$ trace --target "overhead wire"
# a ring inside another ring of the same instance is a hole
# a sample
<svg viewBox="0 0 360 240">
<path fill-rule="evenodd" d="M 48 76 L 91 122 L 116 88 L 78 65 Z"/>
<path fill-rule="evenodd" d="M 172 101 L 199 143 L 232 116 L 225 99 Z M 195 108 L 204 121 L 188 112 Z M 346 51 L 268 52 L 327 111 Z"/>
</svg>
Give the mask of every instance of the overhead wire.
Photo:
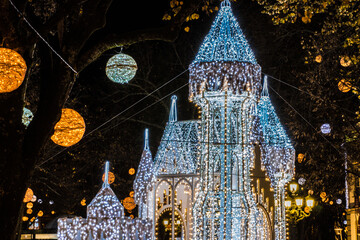
<svg viewBox="0 0 360 240">
<path fill-rule="evenodd" d="M 78 75 L 78 73 L 63 57 L 48 43 L 45 39 L 32 25 L 26 18 L 24 15 L 16 6 L 12 1 L 13 0 L 9 0 L 10 3 L 13 7 L 19 14 L 24 20 L 28 25 L 49 48 L 50 50 L 56 54 L 59 58 L 61 60 L 77 75 Z"/>
<path fill-rule="evenodd" d="M 158 88 L 153 91 L 146 96 L 142 98 L 124 110 L 114 116 L 97 127 L 83 137 L 83 139 L 98 130 L 105 125 L 133 107 L 145 99 L 149 96 L 168 84 L 176 79 L 187 71 L 189 70 L 187 68 L 186 70 L 176 76 L 162 85 Z M 174 93 L 188 85 L 188 81 L 187 83 L 183 85 L 151 104 L 144 108 L 140 110 L 134 114 L 118 123 L 113 126 L 105 128 L 103 131 L 106 132 L 124 122 L 135 116 L 156 104 L 169 96 Z M 47 159 L 41 163 L 40 162 L 37 166 L 38 168 L 50 160 L 67 150 L 69 150 L 69 147 L 61 150 Z M 75 149 L 84 144 L 90 142 L 88 141 L 77 144 L 76 146 L 70 148 Z"/>
</svg>

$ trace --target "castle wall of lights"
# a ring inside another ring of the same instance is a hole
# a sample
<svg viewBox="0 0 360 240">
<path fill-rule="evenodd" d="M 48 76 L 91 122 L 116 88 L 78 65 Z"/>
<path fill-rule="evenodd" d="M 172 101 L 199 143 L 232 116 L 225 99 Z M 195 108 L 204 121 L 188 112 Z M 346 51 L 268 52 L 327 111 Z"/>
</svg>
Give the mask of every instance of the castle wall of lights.
<svg viewBox="0 0 360 240">
<path fill-rule="evenodd" d="M 140 209 L 139 219 L 151 219 L 153 239 L 202 239 L 251 240 L 286 239 L 284 196 L 284 186 L 293 177 L 295 152 L 288 137 L 277 116 L 268 94 L 266 77 L 261 85 L 261 69 L 232 12 L 229 0 L 225 0 L 221 4 L 219 12 L 195 59 L 189 66 L 189 99 L 194 102 L 201 112 L 200 120 L 178 121 L 175 95 L 171 101 L 170 116 L 154 161 L 148 147 L 148 135 L 146 131 L 146 143 L 134 185 L 135 199 Z"/>
<path fill-rule="evenodd" d="M 147 240 L 152 238 L 152 225 L 151 221 L 139 218 L 133 219 L 124 215 L 124 208 L 110 187 L 108 180 L 109 166 L 109 162 L 106 162 L 104 183 L 102 187 L 95 197 L 87 207 L 87 218 L 85 219 L 81 217 L 67 218 L 62 218 L 58 219 L 58 227 L 57 236 L 59 240 L 122 240 Z"/>
</svg>

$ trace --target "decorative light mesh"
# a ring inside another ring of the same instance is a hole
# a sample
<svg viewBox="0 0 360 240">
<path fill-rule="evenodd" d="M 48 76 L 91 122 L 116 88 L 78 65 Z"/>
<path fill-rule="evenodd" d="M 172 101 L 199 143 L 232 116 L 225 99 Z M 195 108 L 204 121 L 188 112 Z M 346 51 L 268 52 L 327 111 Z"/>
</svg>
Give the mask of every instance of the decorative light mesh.
<svg viewBox="0 0 360 240">
<path fill-rule="evenodd" d="M 199 121 L 177 121 L 175 122 L 168 122 L 165 128 L 164 133 L 159 146 L 158 151 L 155 158 L 154 169 L 154 175 L 163 174 L 190 173 L 195 173 L 198 155 L 199 153 L 199 138 L 198 134 L 199 128 Z"/>
<path fill-rule="evenodd" d="M 102 239 L 111 240 L 128 240 L 151 239 L 152 233 L 152 225 L 149 220 L 137 219 L 133 219 L 124 216 L 124 208 L 110 187 L 108 181 L 108 161 L 106 164 L 105 177 L 105 181 L 102 188 L 91 202 L 87 208 L 87 219 L 83 219 L 82 217 L 68 218 L 58 218 L 58 227 L 57 236 L 59 240 L 104 240 Z"/>
<path fill-rule="evenodd" d="M 109 59 L 106 65 L 106 74 L 110 80 L 114 81 L 115 82 L 123 84 L 128 82 L 135 76 L 137 69 L 137 65 L 134 59 L 130 56 L 126 54 L 121 53 L 115 55 Z"/>
<path fill-rule="evenodd" d="M 32 120 L 34 116 L 32 112 L 28 109 L 24 107 L 23 109 L 22 122 L 26 127 L 29 125 Z"/>
<path fill-rule="evenodd" d="M 248 62 L 256 65 L 257 63 L 254 54 L 251 49 L 236 19 L 233 15 L 229 0 L 226 0 L 221 3 L 221 7 L 217 16 L 216 17 L 208 34 L 205 38 L 193 63 L 208 62 Z"/>
</svg>

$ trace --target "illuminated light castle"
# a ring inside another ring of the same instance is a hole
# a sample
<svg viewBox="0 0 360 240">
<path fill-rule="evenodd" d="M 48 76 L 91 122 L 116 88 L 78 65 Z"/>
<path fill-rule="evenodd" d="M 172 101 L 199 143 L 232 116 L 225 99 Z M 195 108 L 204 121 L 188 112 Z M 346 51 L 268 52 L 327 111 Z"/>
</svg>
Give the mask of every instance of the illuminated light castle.
<svg viewBox="0 0 360 240">
<path fill-rule="evenodd" d="M 201 110 L 200 120 L 182 121 L 177 120 L 176 97 L 172 96 L 170 115 L 157 153 L 153 162 L 146 142 L 143 155 L 134 187 L 141 217 L 153 219 L 153 239 L 168 239 L 261 240 L 281 240 L 286 239 L 284 196 L 284 186 L 293 177 L 295 152 L 288 137 L 277 116 L 268 94 L 266 77 L 261 87 L 261 69 L 232 12 L 229 0 L 225 0 L 221 4 L 219 12 L 194 61 L 190 64 L 189 97 Z"/>
<path fill-rule="evenodd" d="M 85 219 L 81 217 L 69 218 L 60 218 L 58 221 L 58 228 L 57 235 L 59 240 L 120 240 L 146 240 L 151 239 L 152 231 L 152 227 L 151 222 L 141 219 L 132 219 L 129 217 L 124 216 L 124 208 L 110 187 L 108 182 L 109 162 L 106 162 L 105 169 L 105 176 L 104 183 L 102 187 L 95 197 L 87 207 L 87 218 Z"/>
</svg>

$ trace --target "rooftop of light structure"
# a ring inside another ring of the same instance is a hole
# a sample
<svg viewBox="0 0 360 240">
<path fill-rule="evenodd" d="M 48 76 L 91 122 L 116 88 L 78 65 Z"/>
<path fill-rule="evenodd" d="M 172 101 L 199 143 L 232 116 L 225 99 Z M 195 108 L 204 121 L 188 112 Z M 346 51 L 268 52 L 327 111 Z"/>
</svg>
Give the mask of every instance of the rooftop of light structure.
<svg viewBox="0 0 360 240">
<path fill-rule="evenodd" d="M 240 27 L 236 18 L 234 17 L 229 0 L 226 0 L 221 3 L 221 7 L 217 16 L 216 17 L 208 34 L 205 38 L 193 63 L 209 62 L 213 62 L 217 61 L 222 62 L 231 62 L 235 61 L 240 62 L 248 62 L 253 64 L 257 64 L 256 58 L 247 41 Z"/>
</svg>

